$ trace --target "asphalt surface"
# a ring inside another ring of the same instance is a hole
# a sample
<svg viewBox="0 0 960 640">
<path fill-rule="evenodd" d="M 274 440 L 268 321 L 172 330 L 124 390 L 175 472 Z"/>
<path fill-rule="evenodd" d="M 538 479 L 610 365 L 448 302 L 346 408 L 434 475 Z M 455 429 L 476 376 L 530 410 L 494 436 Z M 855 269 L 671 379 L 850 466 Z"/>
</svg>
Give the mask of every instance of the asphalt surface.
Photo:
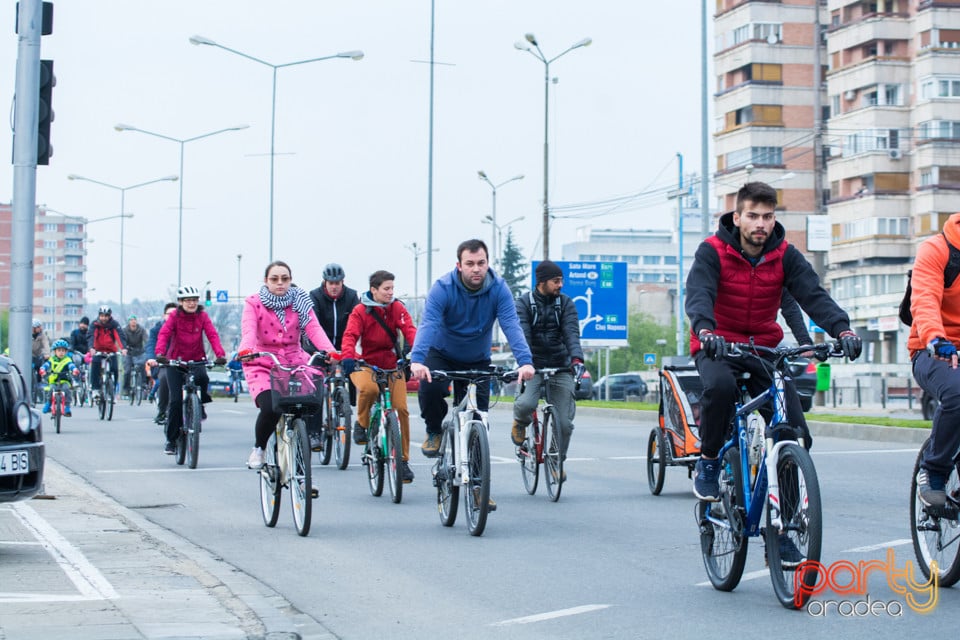
<svg viewBox="0 0 960 640">
<path fill-rule="evenodd" d="M 335 638 L 322 623 L 303 613 L 266 584 L 198 546 L 188 542 L 114 500 L 48 456 L 43 498 L 0 506 L 0 626 L 0 640 L 46 638 Z M 928 430 L 908 429 L 817 422 L 815 413 L 807 415 L 814 435 L 870 440 L 921 443 Z M 620 411 L 580 408 L 579 414 L 620 415 Z M 877 408 L 863 411 L 864 420 L 889 412 Z"/>
</svg>

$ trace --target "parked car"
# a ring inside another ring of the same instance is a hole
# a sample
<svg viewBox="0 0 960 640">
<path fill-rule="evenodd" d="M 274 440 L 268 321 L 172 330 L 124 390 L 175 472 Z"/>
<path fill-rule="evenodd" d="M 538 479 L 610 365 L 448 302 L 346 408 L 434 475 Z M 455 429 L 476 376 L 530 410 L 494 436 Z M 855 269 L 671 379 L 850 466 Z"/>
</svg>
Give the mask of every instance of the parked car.
<svg viewBox="0 0 960 640">
<path fill-rule="evenodd" d="M 581 379 L 579 388 L 575 390 L 575 398 L 578 400 L 588 399 L 592 398 L 593 384 L 592 378 L 589 370 L 584 370 L 584 373 Z"/>
<path fill-rule="evenodd" d="M 18 367 L 8 357 L 0 356 L 0 502 L 9 502 L 30 499 L 40 491 L 43 481 L 45 449 L 42 439 L 41 418 L 39 413 L 30 406 L 26 383 Z"/>
<path fill-rule="evenodd" d="M 613 400 L 626 400 L 628 396 L 635 396 L 644 397 L 648 391 L 648 387 L 638 372 L 628 372 L 601 377 L 593 386 L 592 393 L 593 399 L 598 400 L 608 399 Z M 609 393 L 606 391 L 609 385 Z"/>
<path fill-rule="evenodd" d="M 812 406 L 813 398 L 816 392 L 817 372 L 817 363 L 807 358 L 802 357 L 789 360 L 788 367 L 800 399 L 802 409 L 805 413 L 810 410 Z"/>
<path fill-rule="evenodd" d="M 230 375 L 228 371 L 222 371 L 210 370 L 208 373 L 209 380 L 208 391 L 211 396 L 218 397 L 232 397 L 232 383 Z"/>
</svg>

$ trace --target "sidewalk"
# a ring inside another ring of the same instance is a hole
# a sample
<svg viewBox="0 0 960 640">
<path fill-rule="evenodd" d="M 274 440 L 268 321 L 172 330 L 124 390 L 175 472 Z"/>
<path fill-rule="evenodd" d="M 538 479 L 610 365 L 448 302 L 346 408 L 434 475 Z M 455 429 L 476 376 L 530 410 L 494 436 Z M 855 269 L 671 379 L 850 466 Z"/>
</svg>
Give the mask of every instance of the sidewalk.
<svg viewBox="0 0 960 640">
<path fill-rule="evenodd" d="M 186 542 L 107 497 L 83 479 L 46 458 L 45 493 L 53 499 L 38 499 L 0 506 L 0 638 L 7 640 L 36 640 L 54 638 L 107 639 L 153 639 L 186 638 L 223 639 L 281 637 L 328 639 L 335 637 L 316 620 L 294 609 L 291 604 L 270 588 L 205 551 Z"/>
</svg>

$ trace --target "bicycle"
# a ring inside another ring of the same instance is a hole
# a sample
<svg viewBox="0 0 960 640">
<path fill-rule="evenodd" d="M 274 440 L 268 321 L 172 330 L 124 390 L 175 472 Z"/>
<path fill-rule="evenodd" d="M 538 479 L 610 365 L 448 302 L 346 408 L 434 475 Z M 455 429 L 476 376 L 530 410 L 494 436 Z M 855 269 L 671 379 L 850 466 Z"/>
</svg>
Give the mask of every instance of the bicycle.
<svg viewBox="0 0 960 640">
<path fill-rule="evenodd" d="M 922 573 L 929 580 L 933 571 L 937 573 L 940 588 L 952 587 L 960 579 L 960 481 L 957 476 L 960 471 L 960 462 L 954 460 L 954 467 L 945 483 L 946 503 L 943 507 L 926 506 L 920 499 L 917 482 L 923 452 L 930 442 L 926 440 L 921 447 L 914 466 L 911 484 L 911 501 L 910 506 L 911 534 L 915 553 Z"/>
<path fill-rule="evenodd" d="M 733 343 L 728 357 L 756 359 L 769 373 L 772 381 L 768 388 L 751 399 L 741 384 L 741 400 L 737 403 L 730 437 L 721 448 L 720 498 L 718 502 L 698 502 L 696 510 L 704 564 L 711 583 L 717 590 L 730 591 L 737 586 L 743 573 L 747 552 L 747 538 L 763 536 L 772 584 L 777 598 L 785 608 L 798 609 L 804 605 L 818 579 L 822 537 L 822 503 L 815 466 L 804 445 L 803 434 L 786 422 L 784 383 L 787 358 L 810 352 L 820 361 L 844 355 L 837 343 L 826 343 L 789 348 L 770 348 L 751 344 Z M 769 426 L 749 417 L 760 407 L 771 407 L 773 411 Z M 749 378 L 749 373 L 737 377 L 741 383 Z M 765 526 L 761 526 L 761 516 L 765 513 Z"/>
<path fill-rule="evenodd" d="M 82 363 L 78 366 L 79 374 L 73 390 L 75 406 L 81 406 L 90 401 L 90 397 L 88 377 L 88 364 Z"/>
<path fill-rule="evenodd" d="M 241 371 L 236 369 L 228 368 L 230 379 L 230 394 L 233 398 L 234 402 L 237 403 L 239 399 L 239 396 L 242 391 L 242 378 Z"/>
<path fill-rule="evenodd" d="M 465 487 L 466 512 L 469 534 L 479 537 L 484 531 L 489 510 L 490 486 L 490 458 L 488 434 L 488 412 L 478 409 L 476 397 L 478 383 L 485 383 L 495 376 L 505 382 L 516 380 L 517 371 L 504 372 L 500 367 L 483 370 L 431 371 L 431 377 L 436 380 L 460 380 L 468 383 L 463 397 L 455 408 L 455 417 L 448 416 L 444 421 L 438 458 L 432 470 L 433 482 L 437 489 L 438 512 L 443 526 L 451 526 L 455 523 L 458 509 L 460 488 Z"/>
<path fill-rule="evenodd" d="M 311 449 L 304 417 L 321 411 L 323 400 L 323 372 L 314 367 L 314 361 L 324 362 L 328 354 L 322 352 L 313 353 L 307 365 L 283 366 L 275 354 L 268 352 L 253 352 L 241 357 L 245 360 L 268 356 L 275 363 L 270 372 L 273 411 L 282 415 L 264 450 L 264 464 L 259 471 L 262 516 L 267 527 L 274 527 L 278 521 L 281 491 L 285 486 L 290 490 L 292 513 L 296 529 L 300 536 L 308 535 L 311 524 L 313 494 L 310 460 Z"/>
<path fill-rule="evenodd" d="M 215 365 L 205 360 L 189 361 L 162 358 L 158 358 L 159 366 L 176 368 L 184 374 L 184 379 L 182 389 L 182 403 L 181 407 L 182 415 L 181 428 L 176 441 L 176 465 L 183 465 L 186 459 L 189 468 L 195 469 L 198 463 L 200 442 L 201 422 L 203 413 L 201 399 L 201 389 L 195 378 L 195 367 L 202 366 L 208 369 Z"/>
<path fill-rule="evenodd" d="M 527 427 L 525 441 L 516 448 L 517 459 L 521 466 L 521 472 L 525 488 L 529 495 L 535 495 L 539 482 L 539 468 L 542 463 L 545 467 L 544 477 L 551 502 L 559 501 L 564 475 L 562 449 L 562 435 L 557 424 L 553 405 L 549 399 L 549 379 L 559 372 L 570 372 L 570 368 L 545 368 L 535 371 L 542 376 L 541 395 L 545 402 L 541 410 L 543 416 L 541 421 L 538 410 L 533 410 L 532 419 Z"/>
<path fill-rule="evenodd" d="M 368 484 L 372 495 L 377 498 L 383 494 L 384 475 L 386 475 L 393 504 L 400 503 L 402 499 L 403 473 L 402 441 L 398 414 L 392 406 L 390 390 L 390 382 L 398 375 L 402 376 L 405 365 L 404 360 L 398 360 L 395 369 L 382 369 L 358 359 L 357 368 L 364 367 L 368 368 L 379 390 L 378 398 L 371 407 L 369 425 L 367 431 L 367 441 L 362 454 L 362 463 L 367 469 Z"/>
<path fill-rule="evenodd" d="M 135 405 L 139 406 L 146 395 L 145 386 L 145 374 L 142 362 L 138 362 L 139 356 L 134 359 L 134 369 L 131 374 L 129 400 L 131 407 Z"/>
<path fill-rule="evenodd" d="M 50 384 L 50 416 L 54 423 L 57 435 L 61 432 L 61 421 L 66 409 L 66 395 L 70 388 L 69 383 L 65 382 L 54 382 Z M 68 391 L 64 390 L 63 386 L 66 386 Z"/>
<path fill-rule="evenodd" d="M 109 364 L 109 359 L 116 357 L 117 353 L 98 352 L 94 352 L 93 357 L 102 357 L 101 368 L 100 372 L 101 380 L 100 393 L 94 395 L 93 401 L 97 404 L 99 416 L 100 420 L 112 420 L 114 408 L 116 400 L 116 383 L 114 374 Z"/>
<path fill-rule="evenodd" d="M 345 470 L 349 465 L 351 442 L 350 431 L 352 415 L 347 377 L 343 373 L 342 368 L 339 362 L 333 362 L 328 367 L 325 379 L 324 412 L 321 437 L 325 446 L 321 455 L 321 464 L 328 465 L 334 453 L 336 464 L 339 470 Z"/>
</svg>

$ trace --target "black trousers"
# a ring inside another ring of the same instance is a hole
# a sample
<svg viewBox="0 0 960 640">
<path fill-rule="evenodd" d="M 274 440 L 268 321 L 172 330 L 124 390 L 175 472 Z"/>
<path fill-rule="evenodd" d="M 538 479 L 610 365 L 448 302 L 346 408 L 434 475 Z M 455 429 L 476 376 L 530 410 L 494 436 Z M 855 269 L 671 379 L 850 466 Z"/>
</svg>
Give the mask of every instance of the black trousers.
<svg viewBox="0 0 960 640">
<path fill-rule="evenodd" d="M 951 368 L 950 362 L 937 359 L 924 352 L 919 352 L 913 357 L 912 367 L 914 377 L 921 388 L 939 401 L 939 405 L 933 416 L 931 435 L 927 444 L 923 451 L 921 466 L 929 471 L 945 476 L 949 474 L 955 463 L 960 445 L 960 428 L 957 423 L 960 418 L 960 372 Z"/>
<path fill-rule="evenodd" d="M 438 435 L 442 433 L 442 422 L 448 412 L 448 405 L 445 399 L 449 394 L 450 380 L 435 380 L 431 382 L 421 381 L 418 396 L 421 415 L 426 424 L 426 435 Z M 448 359 L 432 348 L 428 353 L 423 364 L 432 370 L 488 369 L 490 364 L 489 358 L 474 362 L 466 362 Z M 480 382 L 477 386 L 477 403 L 479 410 L 488 411 L 489 403 L 490 384 Z M 454 405 L 458 404 L 465 395 L 469 383 L 462 381 L 454 381 Z"/>
<path fill-rule="evenodd" d="M 168 400 L 166 433 L 168 442 L 175 442 L 183 425 L 183 413 L 182 415 L 184 374 L 181 370 L 175 367 L 165 367 L 165 375 L 168 392 Z M 207 392 L 209 380 L 206 368 L 203 364 L 192 366 L 195 380 L 201 391 L 201 403 L 211 403 L 212 399 Z"/>
</svg>

